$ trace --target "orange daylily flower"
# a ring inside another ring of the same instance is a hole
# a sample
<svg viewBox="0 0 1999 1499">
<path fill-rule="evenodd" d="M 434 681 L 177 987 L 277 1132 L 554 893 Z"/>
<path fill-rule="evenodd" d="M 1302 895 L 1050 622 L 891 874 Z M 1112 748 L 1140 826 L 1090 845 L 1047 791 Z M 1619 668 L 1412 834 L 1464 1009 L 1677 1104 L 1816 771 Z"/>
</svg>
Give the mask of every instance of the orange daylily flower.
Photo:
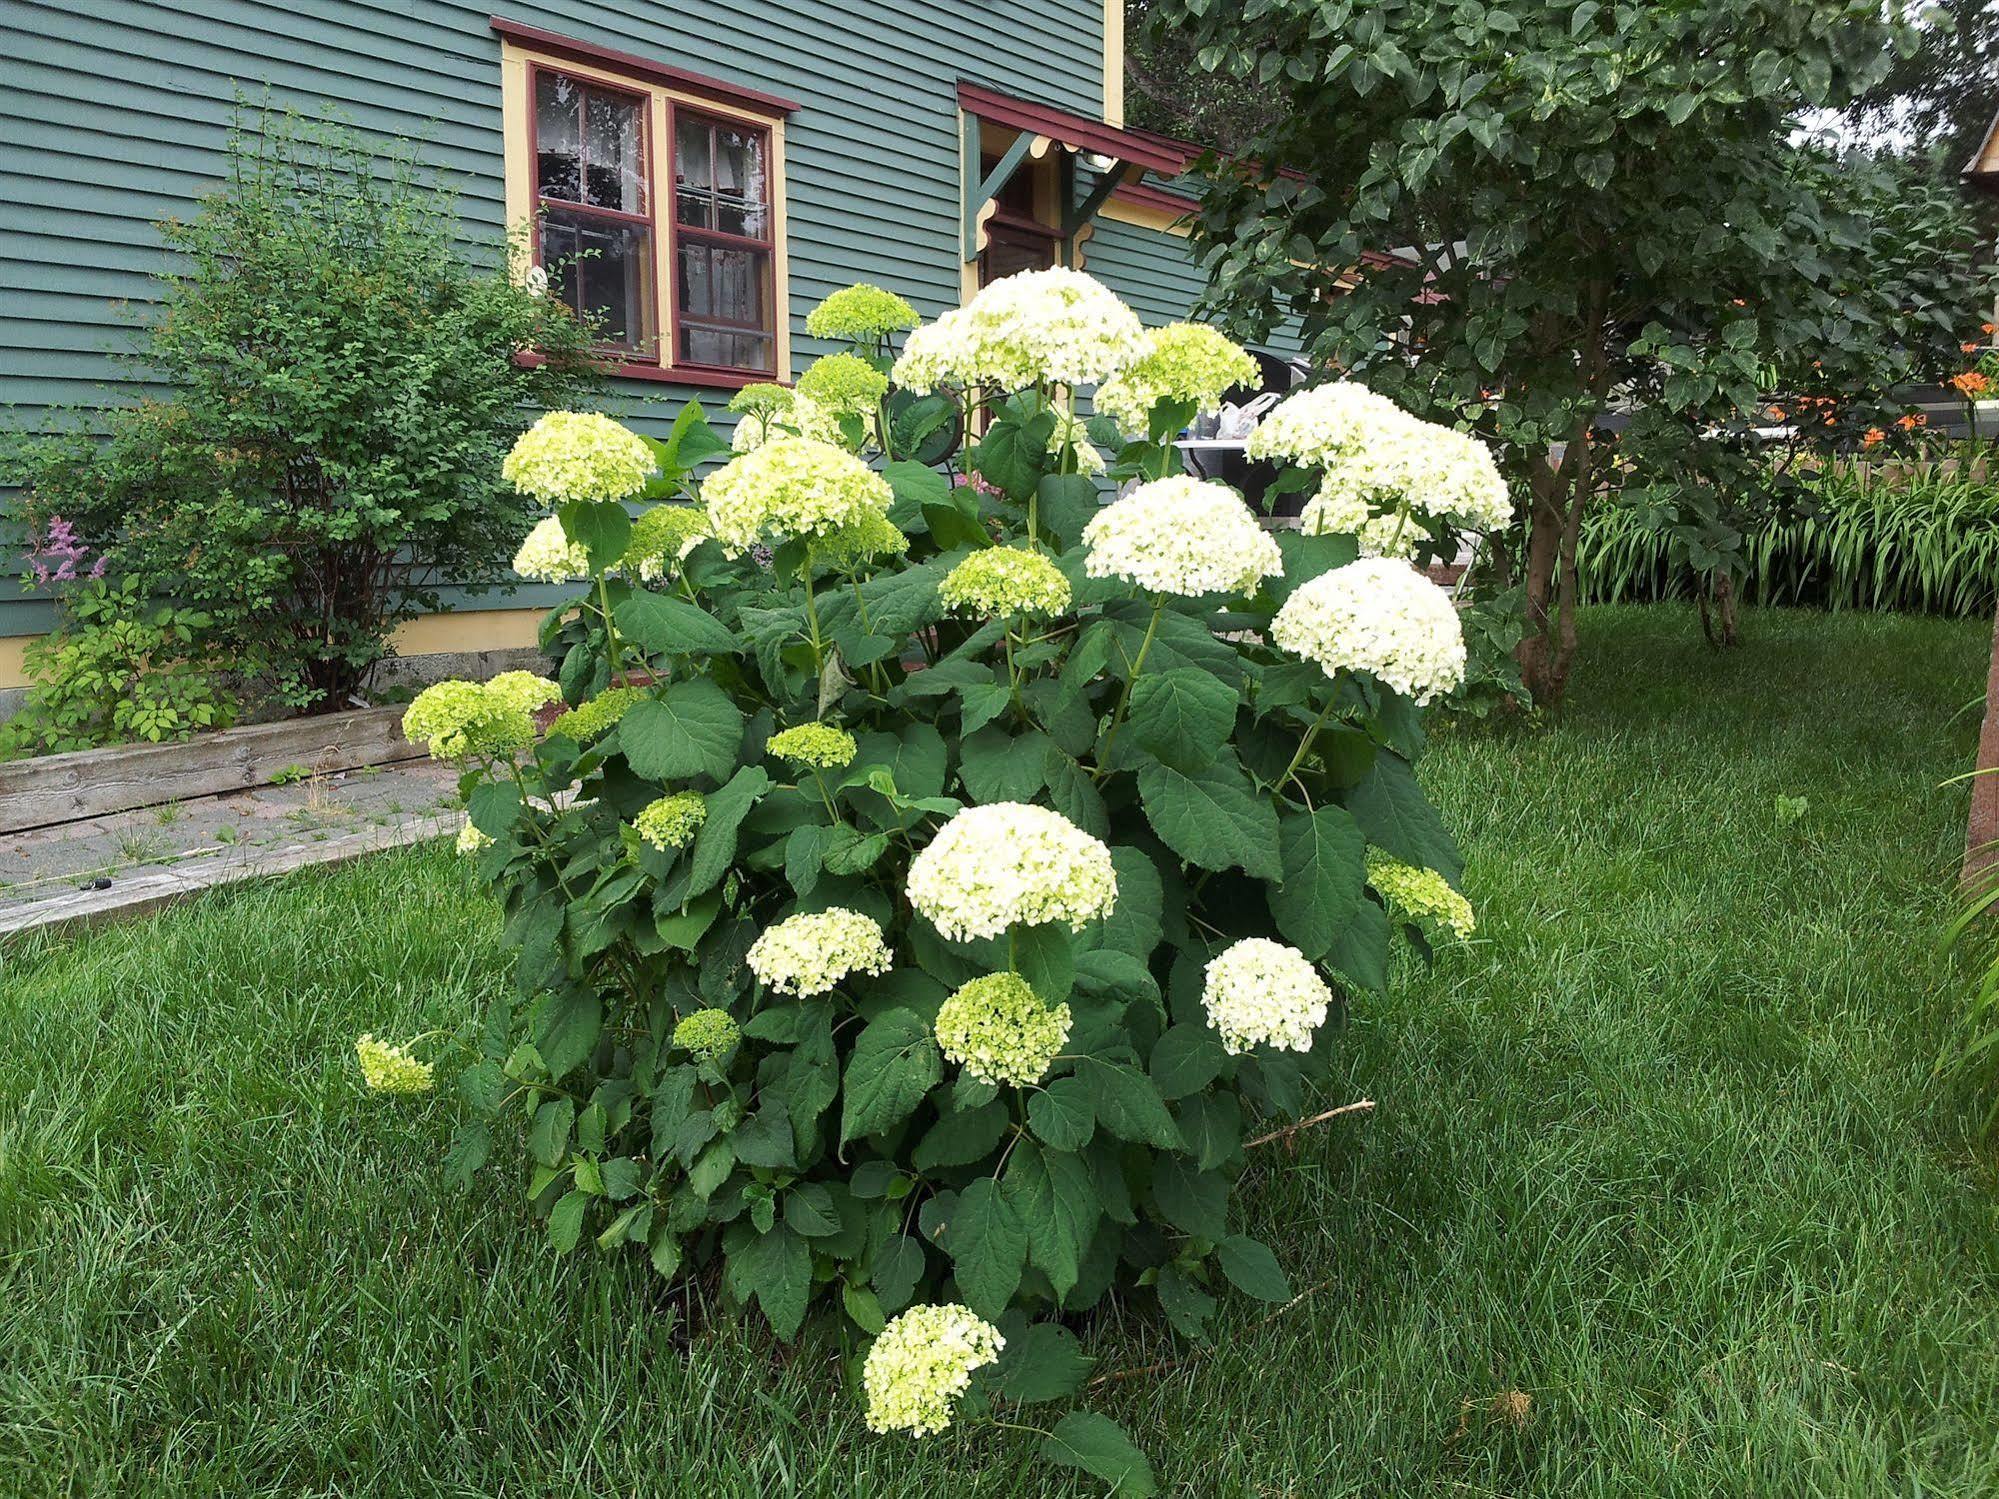
<svg viewBox="0 0 1999 1499">
<path fill-rule="evenodd" d="M 1981 372 L 1973 370 L 1963 372 L 1952 377 L 1948 383 L 1962 395 L 1968 398 L 1979 396 L 1988 390 L 1991 384 L 1990 378 Z"/>
<path fill-rule="evenodd" d="M 1960 345 L 1961 352 L 1966 353 L 1976 353 L 1984 346 L 1976 342 L 1966 342 Z"/>
<path fill-rule="evenodd" d="M 1863 445 L 1867 447 L 1877 446 L 1885 441 L 1886 434 L 1879 428 L 1869 428 L 1862 437 Z"/>
</svg>

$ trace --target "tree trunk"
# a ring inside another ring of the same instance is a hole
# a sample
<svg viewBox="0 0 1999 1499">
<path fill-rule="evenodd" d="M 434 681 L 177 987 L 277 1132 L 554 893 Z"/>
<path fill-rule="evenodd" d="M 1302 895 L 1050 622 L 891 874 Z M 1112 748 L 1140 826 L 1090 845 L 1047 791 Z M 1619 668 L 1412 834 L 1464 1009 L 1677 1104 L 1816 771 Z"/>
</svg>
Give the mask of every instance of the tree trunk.
<svg viewBox="0 0 1999 1499">
<path fill-rule="evenodd" d="M 1530 470 L 1531 504 L 1525 561 L 1527 631 L 1516 652 L 1523 678 L 1537 708 L 1557 705 L 1565 693 L 1577 647 L 1576 620 L 1578 585 L 1575 556 L 1583 507 L 1589 491 L 1587 458 L 1572 463 L 1566 453 L 1562 464 L 1538 460 Z"/>
</svg>

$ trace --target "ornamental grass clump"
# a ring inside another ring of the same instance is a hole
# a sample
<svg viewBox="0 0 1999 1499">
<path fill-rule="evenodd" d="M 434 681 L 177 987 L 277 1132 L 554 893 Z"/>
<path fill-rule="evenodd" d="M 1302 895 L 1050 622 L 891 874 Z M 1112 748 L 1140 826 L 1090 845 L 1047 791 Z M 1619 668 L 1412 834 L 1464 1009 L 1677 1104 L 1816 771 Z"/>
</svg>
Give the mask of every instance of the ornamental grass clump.
<svg viewBox="0 0 1999 1499">
<path fill-rule="evenodd" d="M 1235 1195 L 1261 1136 L 1303 1116 L 1342 1072 L 1338 1018 L 1351 998 L 1386 986 L 1393 942 L 1452 928 L 1453 908 L 1403 870 L 1459 881 L 1460 856 L 1411 769 L 1423 743 L 1418 706 L 1463 669 L 1457 612 L 1404 562 L 1361 561 L 1353 534 L 1268 534 L 1232 490 L 1181 475 L 1171 441 L 1139 437 L 1108 459 L 1072 419 L 1073 382 L 1124 374 L 1150 433 L 1241 367 L 1210 339 L 1178 338 L 1220 356 L 1197 392 L 1133 365 L 1159 348 L 1104 288 L 1066 271 L 1013 278 L 894 348 L 895 312 L 870 288 L 833 298 L 856 358 L 903 374 L 848 446 L 778 432 L 699 480 L 695 459 L 728 451 L 691 407 L 656 446 L 650 505 L 700 503 L 707 530 L 675 534 L 672 565 L 650 574 L 630 548 L 667 526 L 611 497 L 565 503 L 558 520 L 588 575 L 543 629 L 566 708 L 537 742 L 524 707 L 541 686 L 445 684 L 412 704 L 410 734 L 465 762 L 468 807 L 517 961 L 515 994 L 466 1033 L 479 1057 L 455 1089 L 473 1111 L 449 1157 L 456 1177 L 526 1152 L 531 1204 L 558 1248 L 641 1253 L 667 1280 L 698 1279 L 789 1341 L 815 1316 L 872 1339 L 861 1377 L 870 1429 L 919 1438 L 990 1415 L 1050 1434 L 1041 1451 L 1133 1494 L 1152 1491 L 1146 1457 L 1103 1415 L 1032 1407 L 1083 1400 L 1089 1362 L 1065 1321 L 1113 1300 L 1156 1312 L 1191 1341 L 1209 1336 L 1229 1288 L 1281 1305 L 1292 1292 Z M 880 523 L 901 545 L 863 556 L 839 538 Z M 796 412 L 782 390 L 744 401 L 743 422 Z M 1144 482 L 1113 505 L 1087 471 Z"/>
</svg>

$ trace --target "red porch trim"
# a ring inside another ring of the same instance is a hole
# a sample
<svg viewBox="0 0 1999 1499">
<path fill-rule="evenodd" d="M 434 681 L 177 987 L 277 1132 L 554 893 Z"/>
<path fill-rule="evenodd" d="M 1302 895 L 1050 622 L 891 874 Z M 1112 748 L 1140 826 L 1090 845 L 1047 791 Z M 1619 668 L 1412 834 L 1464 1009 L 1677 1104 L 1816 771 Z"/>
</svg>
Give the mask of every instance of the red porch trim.
<svg viewBox="0 0 1999 1499">
<path fill-rule="evenodd" d="M 1167 143 L 1167 138 L 1114 127 L 1078 114 L 1006 95 L 962 79 L 956 83 L 959 107 L 983 121 L 1051 138 L 1074 151 L 1100 154 L 1169 176 L 1178 175 L 1198 152 L 1198 148 Z"/>
<path fill-rule="evenodd" d="M 687 92 L 718 103 L 768 115 L 794 113 L 801 107 L 796 101 L 712 77 L 691 72 L 635 54 L 582 41 L 494 15 L 488 19 L 492 31 L 541 52 L 599 66 Z"/>
</svg>

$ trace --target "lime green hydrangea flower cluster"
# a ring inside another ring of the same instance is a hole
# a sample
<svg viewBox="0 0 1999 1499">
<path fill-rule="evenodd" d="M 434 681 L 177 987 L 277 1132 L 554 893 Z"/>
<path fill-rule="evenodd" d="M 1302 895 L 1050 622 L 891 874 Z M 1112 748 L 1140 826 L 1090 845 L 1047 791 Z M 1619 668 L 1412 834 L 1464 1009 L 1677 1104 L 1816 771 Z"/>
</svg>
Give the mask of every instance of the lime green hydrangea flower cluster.
<svg viewBox="0 0 1999 1499">
<path fill-rule="evenodd" d="M 1111 418 L 1125 434 L 1145 435 L 1152 406 L 1163 400 L 1193 403 L 1200 412 L 1210 415 L 1220 409 L 1222 396 L 1233 387 L 1260 388 L 1261 374 L 1254 355 L 1215 329 L 1200 324 L 1176 323 L 1147 334 L 1139 357 L 1101 384 L 1093 397 L 1096 411 Z"/>
<path fill-rule="evenodd" d="M 858 513 L 853 520 L 834 531 L 815 544 L 814 559 L 837 572 L 846 573 L 857 572 L 868 564 L 884 558 L 906 554 L 910 539 L 884 515 L 870 508 Z"/>
<path fill-rule="evenodd" d="M 959 987 L 941 1006 L 935 1024 L 936 1038 L 946 1058 L 963 1066 L 971 1076 L 990 1083 L 1024 1086 L 1040 1081 L 1070 1034 L 1072 1016 L 1068 1005 L 1048 1006 L 1018 974 L 1007 972 L 976 978 Z"/>
<path fill-rule="evenodd" d="M 807 997 L 828 992 L 853 973 L 883 974 L 892 967 L 892 957 L 880 926 L 867 915 L 839 906 L 822 911 L 791 916 L 762 933 L 747 951 L 746 962 L 756 976 L 773 991 Z"/>
<path fill-rule="evenodd" d="M 735 1020 L 725 1011 L 714 1008 L 703 1008 L 682 1018 L 676 1023 L 672 1036 L 674 1045 L 693 1054 L 700 1062 L 712 1061 L 732 1051 L 740 1039 L 740 1030 Z"/>
<path fill-rule="evenodd" d="M 890 1321 L 871 1347 L 863 1368 L 863 1384 L 868 1400 L 866 1419 L 869 1429 L 879 1434 L 899 1430 L 921 1437 L 950 1427 L 957 1400 L 969 1386 L 974 1371 L 997 1360 L 1006 1342 L 998 1329 L 963 1306 L 954 1303 L 913 1306 Z"/>
<path fill-rule="evenodd" d="M 632 824 L 639 837 L 656 849 L 663 852 L 680 848 L 690 842 L 706 819 L 707 809 L 705 798 L 697 792 L 682 791 L 657 799 L 639 811 Z"/>
<path fill-rule="evenodd" d="M 462 855 L 470 855 L 475 854 L 492 845 L 495 840 L 482 832 L 468 819 L 459 831 L 455 843 L 456 852 Z"/>
<path fill-rule="evenodd" d="M 635 687 L 612 687 L 593 698 L 561 713 L 549 724 L 548 735 L 566 737 L 581 745 L 589 743 L 616 725 L 631 707 L 649 696 L 647 689 Z"/>
<path fill-rule="evenodd" d="M 548 506 L 575 501 L 623 500 L 642 492 L 655 468 L 654 457 L 644 441 L 615 421 L 599 414 L 560 411 L 546 413 L 518 439 L 502 464 L 502 476 L 520 491 Z"/>
<path fill-rule="evenodd" d="M 434 1065 L 416 1059 L 405 1047 L 380 1041 L 371 1033 L 356 1038 L 355 1049 L 365 1084 L 372 1091 L 398 1096 L 415 1096 L 431 1091 L 434 1086 Z"/>
<path fill-rule="evenodd" d="M 551 583 L 566 583 L 588 577 L 590 569 L 589 555 L 585 548 L 569 539 L 558 516 L 548 516 L 537 522 L 523 540 L 511 564 L 517 574 L 531 581 Z"/>
<path fill-rule="evenodd" d="M 888 376 L 859 355 L 849 352 L 840 352 L 820 358 L 802 372 L 795 389 L 821 409 L 839 416 L 859 416 L 874 413 L 890 388 Z"/>
<path fill-rule="evenodd" d="M 771 755 L 795 764 L 823 770 L 844 767 L 852 762 L 858 750 L 853 735 L 832 725 L 815 722 L 795 726 L 775 734 L 767 741 L 766 750 Z"/>
<path fill-rule="evenodd" d="M 872 284 L 861 283 L 834 292 L 807 314 L 806 331 L 814 338 L 853 340 L 858 343 L 873 344 L 894 333 L 916 328 L 921 320 L 911 304 L 901 296 Z"/>
<path fill-rule="evenodd" d="M 704 540 L 712 535 L 705 513 L 697 507 L 683 504 L 658 504 L 636 518 L 622 561 L 623 567 L 647 582 L 657 582 Z"/>
<path fill-rule="evenodd" d="M 704 481 L 701 492 L 711 527 L 725 549 L 735 556 L 760 543 L 778 544 L 798 538 L 824 536 L 854 523 L 869 510 L 885 516 L 893 499 L 889 484 L 856 456 L 830 444 L 803 438 L 778 438 L 732 460 Z"/>
<path fill-rule="evenodd" d="M 1063 614 L 1071 604 L 1071 583 L 1046 556 L 1020 548 L 1002 546 L 977 551 L 954 566 L 939 585 L 938 597 L 949 608 L 984 618 L 1047 617 Z"/>
<path fill-rule="evenodd" d="M 965 809 L 955 814 L 910 864 L 904 889 L 912 905 L 948 940 L 961 941 L 997 936 L 1012 926 L 1060 922 L 1077 931 L 1115 907 L 1117 876 L 1107 846 L 1055 811 L 1023 803 L 1004 802 Z"/>
<path fill-rule="evenodd" d="M 519 691 L 493 690 L 491 684 L 453 680 L 427 686 L 411 703 L 401 722 L 405 739 L 414 744 L 425 744 L 434 759 L 457 759 L 476 756 L 504 757 L 523 749 L 534 739 L 534 727 L 526 694 Z"/>
<path fill-rule="evenodd" d="M 526 713 L 532 714 L 547 704 L 560 700 L 561 692 L 555 681 L 531 672 L 516 670 L 497 674 L 485 683 L 488 692 Z"/>
<path fill-rule="evenodd" d="M 1371 849 L 1366 859 L 1367 879 L 1389 904 L 1415 920 L 1432 922 L 1461 940 L 1468 939 L 1476 929 L 1476 915 L 1468 899 L 1452 887 L 1441 873 L 1427 868 L 1405 864 Z"/>
</svg>

